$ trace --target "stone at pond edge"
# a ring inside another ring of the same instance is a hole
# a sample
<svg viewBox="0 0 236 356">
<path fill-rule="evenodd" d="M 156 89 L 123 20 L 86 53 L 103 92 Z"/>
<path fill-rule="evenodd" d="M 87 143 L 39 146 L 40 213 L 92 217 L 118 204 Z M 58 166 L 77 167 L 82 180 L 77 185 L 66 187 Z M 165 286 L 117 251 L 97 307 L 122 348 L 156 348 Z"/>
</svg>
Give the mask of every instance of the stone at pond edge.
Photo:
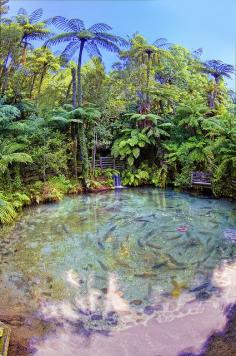
<svg viewBox="0 0 236 356">
<path fill-rule="evenodd" d="M 8 352 L 9 343 L 10 339 L 10 332 L 11 334 L 10 328 L 1 322 L 0 323 L 0 355 L 3 356 L 7 356 Z"/>
</svg>

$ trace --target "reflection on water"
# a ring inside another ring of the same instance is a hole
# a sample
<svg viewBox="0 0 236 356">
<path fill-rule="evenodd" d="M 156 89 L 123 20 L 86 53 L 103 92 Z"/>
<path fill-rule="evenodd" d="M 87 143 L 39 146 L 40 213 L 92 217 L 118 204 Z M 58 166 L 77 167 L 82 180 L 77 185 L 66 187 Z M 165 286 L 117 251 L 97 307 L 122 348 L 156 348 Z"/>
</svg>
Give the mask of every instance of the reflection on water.
<svg viewBox="0 0 236 356">
<path fill-rule="evenodd" d="M 198 198 L 168 190 L 164 192 L 157 189 L 148 188 L 105 193 L 96 195 L 85 195 L 73 198 L 67 198 L 61 203 L 33 208 L 28 210 L 16 227 L 2 237 L 1 252 L 1 285 L 0 296 L 2 303 L 1 308 L 23 308 L 27 304 L 27 314 L 32 322 L 36 319 L 48 324 L 47 334 L 35 327 L 32 334 L 37 338 L 31 339 L 38 355 L 58 355 L 59 349 L 65 355 L 72 355 L 80 347 L 80 355 L 175 355 L 184 350 L 197 352 L 212 331 L 222 328 L 225 323 L 224 309 L 236 299 L 235 276 L 236 271 L 235 258 L 236 245 L 234 235 L 236 224 L 236 206 L 228 201 Z"/>
</svg>

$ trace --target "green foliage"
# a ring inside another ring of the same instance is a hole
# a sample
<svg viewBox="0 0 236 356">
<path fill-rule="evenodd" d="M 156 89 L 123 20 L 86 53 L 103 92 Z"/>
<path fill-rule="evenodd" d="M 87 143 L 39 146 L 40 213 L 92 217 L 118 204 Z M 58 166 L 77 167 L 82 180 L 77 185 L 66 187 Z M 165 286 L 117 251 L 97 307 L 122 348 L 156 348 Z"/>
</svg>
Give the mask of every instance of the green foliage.
<svg viewBox="0 0 236 356">
<path fill-rule="evenodd" d="M 20 9 L 17 15 L 10 19 L 5 17 L 7 1 L 3 0 L 1 4 L 0 38 L 1 42 L 0 65 L 0 185 L 1 194 L 0 223 L 8 223 L 15 219 L 22 207 L 30 203 L 58 201 L 66 194 L 82 192 L 82 185 L 94 190 L 103 186 L 113 186 L 114 170 L 92 171 L 92 160 L 112 153 L 114 158 L 123 159 L 126 168 L 122 173 L 122 185 L 135 186 L 149 184 L 162 188 L 169 184 L 184 189 L 191 189 L 191 173 L 197 170 L 213 173 L 213 191 L 216 196 L 236 197 L 236 120 L 235 93 L 229 94 L 224 78 L 230 77 L 234 71 L 233 66 L 214 60 L 201 63 L 200 53 L 193 53 L 178 45 L 169 45 L 165 39 L 159 39 L 151 44 L 139 33 L 131 37 L 126 51 L 120 51 L 121 47 L 127 45 L 127 41 L 110 33 L 111 28 L 105 24 L 99 23 L 85 29 L 83 21 L 77 19 L 69 20 L 59 15 L 47 21 L 42 20 L 43 11 L 39 8 L 29 15 L 25 9 Z M 101 48 L 115 52 L 120 56 L 110 72 L 106 72 L 100 53 Z M 53 54 L 48 46 L 66 43 L 61 55 Z M 35 39 L 46 42 L 34 50 L 32 44 Z M 51 25 L 65 31 L 56 35 L 51 33 Z M 83 64 L 83 53 L 86 49 L 91 59 Z M 82 175 L 78 178 L 79 161 L 82 163 Z M 76 52 L 78 56 L 75 62 L 71 60 Z"/>
<path fill-rule="evenodd" d="M 16 210 L 15 210 L 13 205 L 9 202 L 3 193 L 0 193 L 0 223 L 3 224 L 8 224 L 12 222 L 13 222 L 17 215 Z"/>
<path fill-rule="evenodd" d="M 18 143 L 10 142 L 5 140 L 5 141 L 0 142 L 0 171 L 1 173 L 5 173 L 8 169 L 10 165 L 20 163 L 31 163 L 32 159 L 30 155 L 21 150 L 25 148 L 24 145 Z"/>
<path fill-rule="evenodd" d="M 148 184 L 150 181 L 150 171 L 146 165 L 144 164 L 142 164 L 140 168 L 136 169 L 132 168 L 126 170 L 122 172 L 122 184 L 125 186 L 129 185 L 132 186 L 138 186 Z"/>
<path fill-rule="evenodd" d="M 70 193 L 73 186 L 69 180 L 67 180 L 64 176 L 60 176 L 58 177 L 54 177 L 50 178 L 47 182 L 38 181 L 30 185 L 28 189 L 28 193 L 30 196 L 31 201 L 37 203 L 37 204 L 45 202 L 56 202 L 62 200 L 65 194 Z"/>
</svg>

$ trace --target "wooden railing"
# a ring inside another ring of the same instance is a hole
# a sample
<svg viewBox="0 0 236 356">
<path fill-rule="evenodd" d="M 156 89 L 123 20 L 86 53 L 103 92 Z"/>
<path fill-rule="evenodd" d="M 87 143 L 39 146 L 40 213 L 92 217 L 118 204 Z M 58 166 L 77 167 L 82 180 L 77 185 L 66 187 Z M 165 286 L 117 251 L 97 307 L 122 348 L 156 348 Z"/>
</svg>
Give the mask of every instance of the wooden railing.
<svg viewBox="0 0 236 356">
<path fill-rule="evenodd" d="M 105 169 L 109 168 L 113 169 L 120 170 L 124 169 L 125 166 L 124 161 L 119 160 L 112 157 L 100 157 L 100 159 L 95 161 L 95 168 Z"/>
<path fill-rule="evenodd" d="M 115 159 L 113 157 L 109 157 L 109 156 L 107 157 L 100 157 L 100 158 L 95 160 L 94 164 L 94 168 L 96 169 L 98 168 L 102 170 L 107 169 L 123 170 L 125 167 L 125 162 L 121 160 Z M 82 165 L 80 162 L 78 166 L 79 171 L 81 171 Z M 91 159 L 90 162 L 90 166 L 93 167 L 93 163 Z"/>
<path fill-rule="evenodd" d="M 207 186 L 212 186 L 212 174 L 207 172 L 202 172 L 198 171 L 196 172 L 192 172 L 191 179 L 191 183 L 192 185 Z"/>
</svg>

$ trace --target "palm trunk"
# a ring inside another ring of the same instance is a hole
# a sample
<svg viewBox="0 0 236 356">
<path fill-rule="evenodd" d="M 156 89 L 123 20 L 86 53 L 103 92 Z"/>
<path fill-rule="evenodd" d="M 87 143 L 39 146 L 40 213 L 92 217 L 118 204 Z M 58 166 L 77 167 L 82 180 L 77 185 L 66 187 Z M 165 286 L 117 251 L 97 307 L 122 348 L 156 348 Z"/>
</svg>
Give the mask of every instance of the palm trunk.
<svg viewBox="0 0 236 356">
<path fill-rule="evenodd" d="M 27 45 L 25 44 L 23 45 L 22 54 L 22 64 L 25 65 L 26 64 L 26 60 L 27 48 L 26 50 Z"/>
<path fill-rule="evenodd" d="M 80 145 L 80 154 L 82 162 L 82 169 L 83 183 L 85 187 L 87 186 L 87 182 L 89 171 L 89 160 L 88 155 L 87 142 L 86 138 L 85 131 L 84 123 L 78 125 L 79 127 L 79 131 L 78 133 Z M 77 97 L 79 107 L 82 106 L 82 92 L 81 77 L 82 57 L 85 41 L 82 40 L 81 42 L 78 61 L 77 75 L 78 81 L 78 99 Z"/>
<path fill-rule="evenodd" d="M 73 142 L 73 154 L 74 172 L 74 176 L 77 181 L 78 175 L 78 171 L 77 156 L 78 138 L 78 124 L 73 122 L 71 124 L 71 135 Z M 76 89 L 77 91 L 76 84 L 76 71 L 74 68 L 71 70 L 72 78 L 72 92 L 73 90 L 72 101 L 73 109 L 76 109 Z"/>
<path fill-rule="evenodd" d="M 79 54 L 78 63 L 77 73 L 78 83 L 78 106 L 80 107 L 82 104 L 82 93 L 81 76 L 82 59 L 83 50 L 85 42 L 83 41 L 81 41 Z"/>
<path fill-rule="evenodd" d="M 147 70 L 147 89 L 146 87 L 147 91 L 146 98 L 148 108 L 150 109 L 150 103 L 149 90 L 150 74 L 150 69 L 151 55 L 152 54 L 148 53 L 148 57 Z"/>
<path fill-rule="evenodd" d="M 67 103 L 71 90 L 72 84 L 72 80 L 71 80 L 68 86 L 65 99 L 65 103 Z M 76 92 L 75 93 L 76 95 Z"/>
<path fill-rule="evenodd" d="M 30 95 L 29 93 L 30 99 L 32 99 L 32 96 L 34 88 L 35 82 L 37 75 L 38 74 L 34 74 L 33 77 L 32 84 L 31 82 Z"/>
<path fill-rule="evenodd" d="M 2 93 L 3 95 L 6 90 L 8 86 L 8 78 L 9 74 L 10 64 L 9 67 L 7 67 L 8 61 L 10 57 L 10 52 L 8 52 L 7 57 L 5 59 L 1 73 L 1 77 L 0 77 L 2 88 Z"/>
<path fill-rule="evenodd" d="M 46 73 L 46 68 L 47 64 L 44 64 L 42 72 L 40 79 L 38 91 L 38 95 L 40 95 L 43 81 L 44 77 Z"/>
<path fill-rule="evenodd" d="M 4 75 L 4 74 L 7 70 L 7 64 L 10 56 L 10 52 L 8 52 L 8 53 L 1 68 L 0 73 L 0 81 Z"/>
</svg>

